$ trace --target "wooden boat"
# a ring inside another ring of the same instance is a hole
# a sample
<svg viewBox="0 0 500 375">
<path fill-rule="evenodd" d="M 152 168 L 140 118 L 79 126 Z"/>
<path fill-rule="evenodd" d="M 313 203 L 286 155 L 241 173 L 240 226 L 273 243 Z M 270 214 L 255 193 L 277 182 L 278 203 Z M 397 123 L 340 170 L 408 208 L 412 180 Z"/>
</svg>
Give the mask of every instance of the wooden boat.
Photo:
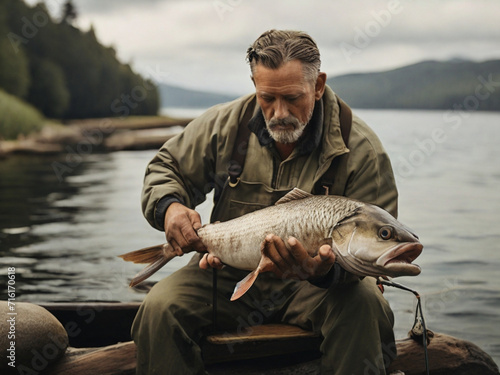
<svg viewBox="0 0 500 375">
<path fill-rule="evenodd" d="M 130 336 L 130 328 L 140 303 L 95 303 L 51 303 L 41 304 L 59 320 L 70 334 L 69 339 L 70 346 L 64 357 L 50 367 L 48 374 L 55 375 L 70 373 L 74 375 L 85 374 L 117 375 L 134 374 L 136 362 L 135 356 L 136 348 Z M 239 375 L 262 374 L 319 374 L 319 347 L 322 337 L 294 326 L 278 324 L 252 327 L 251 333 L 215 334 L 207 337 L 202 346 L 203 357 L 209 373 L 219 375 L 239 373 Z M 428 347 L 430 374 L 452 375 L 471 374 L 491 375 L 500 373 L 492 358 L 473 343 L 442 334 L 435 333 Z M 416 375 L 425 374 L 424 350 L 421 344 L 410 338 L 397 341 L 398 356 L 391 365 L 390 371 L 401 370 L 407 375 Z"/>
</svg>

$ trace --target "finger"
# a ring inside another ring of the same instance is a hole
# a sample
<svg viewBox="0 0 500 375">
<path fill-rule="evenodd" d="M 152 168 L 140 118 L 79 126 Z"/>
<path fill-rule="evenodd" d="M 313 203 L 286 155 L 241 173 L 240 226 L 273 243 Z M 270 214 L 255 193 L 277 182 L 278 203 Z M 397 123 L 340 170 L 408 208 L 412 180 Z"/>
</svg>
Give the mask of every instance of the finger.
<svg viewBox="0 0 500 375">
<path fill-rule="evenodd" d="M 263 252 L 276 266 L 281 272 L 283 272 L 289 269 L 289 265 L 282 256 L 278 247 L 284 247 L 286 250 L 286 247 L 283 242 L 280 238 L 272 234 L 266 236 L 264 243 L 264 248 Z M 281 252 L 284 252 L 283 248 L 281 248 Z"/>
<path fill-rule="evenodd" d="M 222 262 L 219 258 L 212 255 L 213 254 L 208 254 L 207 259 L 208 262 L 212 268 L 220 269 L 223 268 L 224 264 Z"/>
<path fill-rule="evenodd" d="M 264 257 L 267 259 L 266 264 L 266 271 L 270 271 L 274 273 L 280 278 L 284 273 L 280 270 L 283 265 L 279 266 L 278 263 L 283 262 L 283 261 L 276 248 L 275 243 L 273 239 L 274 235 L 269 233 L 265 238 L 262 244 L 261 250 Z"/>
<path fill-rule="evenodd" d="M 192 231 L 188 231 L 185 237 L 187 242 L 198 252 L 205 252 L 207 249 L 199 237 L 197 231 L 202 227 L 201 218 L 197 211 L 190 211 L 189 217 L 191 224 Z"/>
<path fill-rule="evenodd" d="M 311 257 L 300 241 L 293 237 L 290 237 L 288 241 L 290 248 L 291 253 L 293 256 L 297 265 L 299 266 L 297 273 L 300 279 L 305 279 L 310 276 L 315 274 L 317 266 L 316 260 Z"/>
<path fill-rule="evenodd" d="M 209 265 L 208 259 L 207 259 L 209 254 L 208 253 L 203 255 L 199 262 L 199 267 L 202 269 L 209 269 L 210 266 Z"/>
<path fill-rule="evenodd" d="M 184 239 L 185 245 L 185 247 L 194 250 L 198 252 L 206 252 L 207 249 L 192 227 L 188 228 L 185 228 L 183 232 L 182 233 Z"/>
<path fill-rule="evenodd" d="M 293 255 L 289 246 L 287 246 L 283 240 L 279 237 L 277 236 L 273 236 L 273 240 L 274 246 L 276 249 L 281 259 L 280 265 L 281 264 L 288 269 L 293 266 L 297 264 L 296 260 Z"/>
<path fill-rule="evenodd" d="M 190 220 L 178 220 L 180 221 L 173 226 L 172 234 L 173 234 L 175 240 L 185 253 L 195 250 L 199 252 L 203 252 L 207 250 L 198 236 L 193 227 Z"/>
<path fill-rule="evenodd" d="M 318 252 L 322 261 L 326 261 L 332 263 L 332 264 L 336 261 L 336 257 L 331 246 L 326 244 L 321 246 Z"/>
<path fill-rule="evenodd" d="M 336 257 L 332 249 L 329 245 L 324 245 L 320 247 L 317 255 L 314 259 L 316 263 L 316 268 L 314 276 L 322 276 L 327 274 L 330 270 L 336 260 Z"/>
<path fill-rule="evenodd" d="M 296 261 L 300 262 L 304 260 L 305 259 L 310 257 L 307 251 L 303 246 L 301 242 L 299 241 L 294 237 L 290 237 L 288 240 L 288 243 L 290 247 L 290 253 Z"/>
<path fill-rule="evenodd" d="M 174 222 L 168 229 L 167 233 L 166 231 L 167 241 L 170 242 L 176 251 L 178 247 L 182 249 L 187 248 L 188 245 L 185 239 L 183 234 L 184 226 L 178 222 Z"/>
<path fill-rule="evenodd" d="M 197 211 L 190 211 L 188 215 L 189 218 L 192 224 L 193 229 L 196 231 L 202 227 L 201 218 Z"/>
<path fill-rule="evenodd" d="M 183 252 L 182 248 L 175 239 L 169 239 L 171 240 L 167 240 L 167 241 L 173 248 L 176 255 L 180 256 L 184 255 L 184 250 Z"/>
</svg>

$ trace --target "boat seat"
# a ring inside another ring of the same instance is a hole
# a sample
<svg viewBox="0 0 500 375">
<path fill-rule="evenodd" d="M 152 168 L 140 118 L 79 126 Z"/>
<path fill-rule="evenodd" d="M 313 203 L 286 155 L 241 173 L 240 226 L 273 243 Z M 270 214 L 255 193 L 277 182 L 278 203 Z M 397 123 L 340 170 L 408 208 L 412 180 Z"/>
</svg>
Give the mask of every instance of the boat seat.
<svg viewBox="0 0 500 375">
<path fill-rule="evenodd" d="M 205 364 L 210 364 L 259 358 L 285 355 L 288 356 L 298 353 L 307 353 L 311 355 L 320 356 L 319 348 L 322 341 L 321 334 L 305 330 L 299 327 L 285 324 L 266 324 L 249 327 L 243 331 L 226 332 L 208 335 L 202 345 L 202 351 Z"/>
</svg>

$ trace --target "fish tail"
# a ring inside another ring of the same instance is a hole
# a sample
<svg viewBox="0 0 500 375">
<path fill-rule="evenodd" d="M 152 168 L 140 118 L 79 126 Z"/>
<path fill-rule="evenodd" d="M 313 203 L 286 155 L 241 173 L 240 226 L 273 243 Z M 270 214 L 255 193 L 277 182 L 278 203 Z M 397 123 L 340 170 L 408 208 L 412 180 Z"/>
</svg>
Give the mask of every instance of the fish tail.
<svg viewBox="0 0 500 375">
<path fill-rule="evenodd" d="M 142 264 L 149 264 L 144 269 L 134 276 L 129 285 L 132 287 L 140 283 L 148 278 L 156 272 L 177 255 L 172 247 L 168 244 L 163 244 L 145 248 L 127 253 L 119 256 L 126 261 Z"/>
<path fill-rule="evenodd" d="M 164 253 L 168 253 L 171 246 L 165 243 L 166 244 L 157 245 L 129 252 L 118 256 L 123 259 L 137 264 L 138 263 L 140 264 L 151 263 L 161 258 L 165 257 Z"/>
</svg>

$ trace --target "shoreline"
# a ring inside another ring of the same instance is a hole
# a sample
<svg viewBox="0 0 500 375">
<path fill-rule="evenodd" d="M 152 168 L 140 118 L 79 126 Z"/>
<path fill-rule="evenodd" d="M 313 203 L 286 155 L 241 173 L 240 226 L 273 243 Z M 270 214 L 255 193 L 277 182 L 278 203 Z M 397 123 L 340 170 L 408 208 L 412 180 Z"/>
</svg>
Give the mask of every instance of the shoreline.
<svg viewBox="0 0 500 375">
<path fill-rule="evenodd" d="M 14 154 L 25 154 L 48 155 L 63 153 L 66 145 L 73 145 L 92 146 L 104 152 L 108 152 L 124 150 L 141 150 L 159 148 L 165 142 L 176 134 L 192 120 L 188 118 L 173 118 L 165 116 L 131 116 L 124 118 L 98 118 L 67 121 L 63 124 L 53 123 L 47 123 L 39 132 L 19 137 L 15 140 L 0 140 L 0 158 L 4 158 Z"/>
</svg>

